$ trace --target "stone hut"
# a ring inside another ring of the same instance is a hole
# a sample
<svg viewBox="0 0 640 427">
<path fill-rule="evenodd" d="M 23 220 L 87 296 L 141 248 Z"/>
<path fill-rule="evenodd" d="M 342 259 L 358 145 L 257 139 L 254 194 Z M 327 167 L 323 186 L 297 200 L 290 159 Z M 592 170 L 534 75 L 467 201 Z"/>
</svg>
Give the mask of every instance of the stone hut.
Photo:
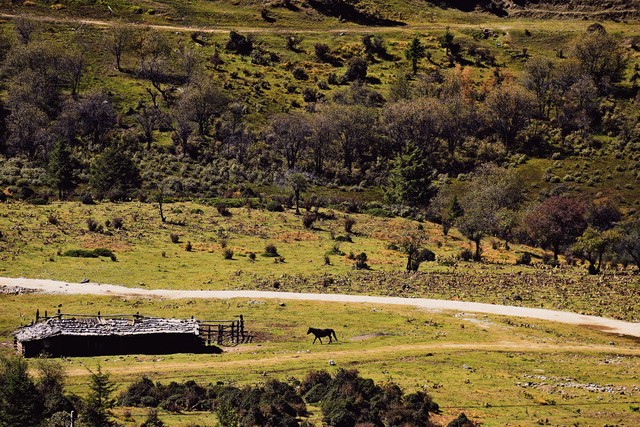
<svg viewBox="0 0 640 427">
<path fill-rule="evenodd" d="M 200 327 L 198 321 L 193 319 L 148 318 L 136 315 L 128 318 L 80 317 L 63 318 L 61 316 L 39 319 L 32 325 L 22 327 L 15 332 L 15 344 L 17 351 L 27 357 L 34 357 L 43 354 L 54 357 L 135 354 L 156 354 L 216 352 L 219 348 L 212 346 L 208 347 L 200 335 Z"/>
</svg>

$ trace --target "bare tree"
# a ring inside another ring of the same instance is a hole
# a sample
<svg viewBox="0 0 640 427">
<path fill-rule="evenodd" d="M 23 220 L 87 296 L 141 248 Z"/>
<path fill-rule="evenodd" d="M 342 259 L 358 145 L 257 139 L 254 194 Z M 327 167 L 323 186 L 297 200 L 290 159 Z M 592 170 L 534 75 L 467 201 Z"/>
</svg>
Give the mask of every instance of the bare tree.
<svg viewBox="0 0 640 427">
<path fill-rule="evenodd" d="M 578 38 L 573 50 L 575 56 L 578 60 L 583 71 L 592 78 L 593 82 L 597 84 L 601 90 L 606 90 L 609 84 L 617 82 L 622 79 L 624 70 L 627 62 L 620 40 L 609 34 L 602 28 L 601 30 L 589 31 Z"/>
<path fill-rule="evenodd" d="M 196 123 L 199 135 L 203 136 L 207 134 L 213 119 L 221 114 L 229 103 L 229 99 L 223 91 L 208 77 L 203 76 L 195 78 L 185 90 L 179 102 L 179 108 L 186 112 L 190 120 Z"/>
<path fill-rule="evenodd" d="M 299 158 L 307 147 L 308 140 L 312 134 L 308 114 L 283 114 L 275 116 L 272 120 L 267 133 L 267 141 L 285 158 L 288 170 L 295 169 Z"/>
<path fill-rule="evenodd" d="M 526 125 L 531 120 L 534 106 L 534 99 L 530 93 L 518 85 L 501 85 L 493 90 L 489 95 L 485 103 L 487 124 L 492 128 L 508 150 L 512 150 L 516 141 L 516 136 Z"/>
<path fill-rule="evenodd" d="M 116 68 L 118 71 L 122 71 L 122 58 L 123 54 L 133 47 L 134 34 L 131 29 L 123 25 L 115 25 L 107 34 L 106 41 L 109 51 L 114 55 L 116 63 Z"/>
</svg>

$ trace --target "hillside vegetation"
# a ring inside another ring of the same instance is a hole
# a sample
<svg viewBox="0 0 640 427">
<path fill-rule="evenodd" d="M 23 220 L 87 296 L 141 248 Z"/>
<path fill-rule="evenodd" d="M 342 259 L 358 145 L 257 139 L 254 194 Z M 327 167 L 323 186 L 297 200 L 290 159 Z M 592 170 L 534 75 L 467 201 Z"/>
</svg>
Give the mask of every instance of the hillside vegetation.
<svg viewBox="0 0 640 427">
<path fill-rule="evenodd" d="M 640 34 L 636 1 L 478 1 L 458 2 L 410 0 L 138 1 L 32 1 L 0 2 L 0 275 L 178 289 L 258 289 L 430 297 L 562 309 L 638 322 L 640 251 Z M 123 391 L 143 374 L 176 390 L 186 387 L 239 397 L 240 386 L 281 388 L 297 406 L 289 425 L 321 425 L 324 406 L 305 395 L 309 414 L 297 394 L 308 371 L 329 368 L 325 383 L 353 368 L 387 389 L 385 406 L 411 418 L 421 416 L 402 396 L 429 410 L 432 397 L 444 412 L 428 419 L 444 426 L 463 412 L 484 425 L 632 424 L 638 419 L 637 343 L 628 337 L 612 337 L 597 331 L 533 321 L 380 307 L 253 301 L 167 301 L 158 299 L 13 295 L 0 294 L 1 353 L 11 352 L 11 332 L 37 309 L 84 313 L 145 311 L 147 315 L 210 318 L 245 314 L 259 342 L 218 355 L 131 356 L 65 360 L 69 390 L 92 396 L 86 385 L 101 362 Z M 166 409 L 147 413 L 179 427 L 233 421 L 238 405 L 226 408 L 219 395 L 207 397 L 210 411 L 179 413 L 184 395 L 162 396 Z M 310 326 L 335 327 L 340 343 L 311 346 L 303 332 Z M 149 408 L 121 407 L 116 418 L 127 426 L 140 425 Z M 3 358 L 0 373 L 24 371 L 27 365 L 16 358 L 14 366 Z M 351 373 L 349 387 L 374 383 Z"/>
</svg>

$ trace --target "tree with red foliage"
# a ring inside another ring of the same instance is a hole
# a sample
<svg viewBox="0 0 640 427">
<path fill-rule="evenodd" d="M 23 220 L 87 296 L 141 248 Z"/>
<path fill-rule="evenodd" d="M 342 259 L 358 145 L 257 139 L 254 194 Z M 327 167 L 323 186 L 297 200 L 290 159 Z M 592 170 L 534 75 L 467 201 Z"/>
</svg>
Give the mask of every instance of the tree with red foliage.
<svg viewBox="0 0 640 427">
<path fill-rule="evenodd" d="M 585 206 L 583 202 L 566 196 L 555 196 L 547 199 L 543 202 L 532 209 L 526 216 L 524 221 L 528 234 L 542 249 L 551 248 L 556 261 L 562 248 L 573 243 L 582 233 L 586 227 L 586 223 L 584 218 L 585 212 Z"/>
</svg>

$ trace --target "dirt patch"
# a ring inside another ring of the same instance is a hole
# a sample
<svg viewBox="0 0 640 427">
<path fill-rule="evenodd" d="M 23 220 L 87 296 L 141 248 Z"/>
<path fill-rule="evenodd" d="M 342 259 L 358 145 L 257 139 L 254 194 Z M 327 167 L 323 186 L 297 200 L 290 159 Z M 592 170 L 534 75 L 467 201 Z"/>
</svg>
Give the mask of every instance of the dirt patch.
<svg viewBox="0 0 640 427">
<path fill-rule="evenodd" d="M 350 338 L 351 343 L 352 342 L 358 342 L 367 340 L 379 337 L 388 335 L 389 334 L 381 333 L 372 333 L 370 334 L 366 334 L 357 336 Z"/>
<path fill-rule="evenodd" d="M 297 231 L 298 232 L 284 232 L 279 234 L 275 236 L 275 239 L 281 241 L 285 242 L 298 241 L 315 241 L 321 239 L 318 235 L 311 233 L 305 232 L 301 232 Z"/>
<path fill-rule="evenodd" d="M 99 234 L 92 234 L 94 233 L 79 237 L 80 246 L 87 249 L 107 248 L 115 252 L 127 252 L 132 249 L 130 244 L 121 240 L 122 239 L 112 236 L 107 236 Z"/>
</svg>

